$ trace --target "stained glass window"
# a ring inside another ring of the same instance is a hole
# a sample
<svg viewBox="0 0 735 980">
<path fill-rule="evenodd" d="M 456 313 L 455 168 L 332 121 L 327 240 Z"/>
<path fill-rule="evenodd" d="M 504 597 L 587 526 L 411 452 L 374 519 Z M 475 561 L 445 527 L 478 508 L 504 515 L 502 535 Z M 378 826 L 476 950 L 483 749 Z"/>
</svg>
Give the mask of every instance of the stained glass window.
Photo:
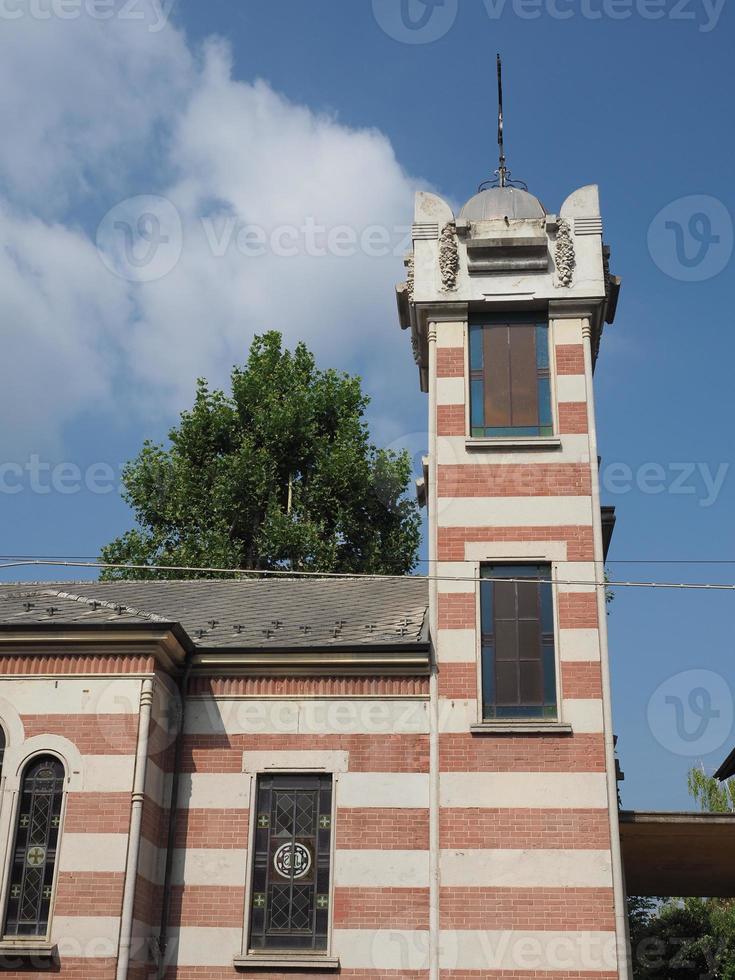
<svg viewBox="0 0 735 980">
<path fill-rule="evenodd" d="M 551 401 L 548 322 L 531 314 L 518 314 L 514 316 L 476 318 L 470 324 L 470 416 L 471 434 L 475 437 L 533 436 L 551 436 L 553 432 Z"/>
<path fill-rule="evenodd" d="M 51 903 L 55 865 L 58 845 L 65 773 L 62 763 L 54 757 L 48 756 L 33 759 L 26 768 L 22 777 L 4 928 L 5 936 L 42 936 L 47 933 Z"/>
<path fill-rule="evenodd" d="M 545 564 L 521 565 L 489 565 L 481 567 L 481 597 L 482 667 L 483 715 L 484 720 L 536 718 L 554 720 L 557 715 L 556 677 L 551 577 L 551 567 Z"/>
<path fill-rule="evenodd" d="M 332 781 L 331 776 L 313 775 L 269 775 L 259 778 L 255 819 L 253 881 L 251 905 L 250 945 L 251 949 L 327 949 L 330 891 L 330 860 Z"/>
</svg>

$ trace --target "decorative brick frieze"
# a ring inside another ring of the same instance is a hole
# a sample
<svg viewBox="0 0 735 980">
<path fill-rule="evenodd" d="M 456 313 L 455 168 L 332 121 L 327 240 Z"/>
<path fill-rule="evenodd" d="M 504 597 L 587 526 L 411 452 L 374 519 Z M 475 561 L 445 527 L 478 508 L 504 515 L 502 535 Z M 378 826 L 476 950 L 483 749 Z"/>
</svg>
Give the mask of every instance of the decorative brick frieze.
<svg viewBox="0 0 735 980">
<path fill-rule="evenodd" d="M 155 658 L 141 655 L 96 655 L 89 653 L 77 654 L 69 654 L 3 655 L 0 659 L 0 676 L 76 675 L 81 676 L 119 674 L 154 674 L 156 665 Z"/>
<path fill-rule="evenodd" d="M 312 697 L 317 698 L 340 697 L 401 697 L 428 696 L 428 677 L 379 676 L 271 677 L 250 676 L 232 677 L 222 677 L 194 676 L 190 686 L 190 694 L 194 696 L 267 698 L 276 697 Z"/>
</svg>

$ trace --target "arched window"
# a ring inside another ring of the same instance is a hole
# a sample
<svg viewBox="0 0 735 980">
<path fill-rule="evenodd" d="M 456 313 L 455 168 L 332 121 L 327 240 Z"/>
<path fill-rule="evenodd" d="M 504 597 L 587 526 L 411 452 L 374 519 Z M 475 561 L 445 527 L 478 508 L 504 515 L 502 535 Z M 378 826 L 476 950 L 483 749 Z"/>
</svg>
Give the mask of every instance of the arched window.
<svg viewBox="0 0 735 980">
<path fill-rule="evenodd" d="M 8 894 L 4 931 L 6 936 L 44 936 L 47 932 L 59 835 L 65 773 L 63 764 L 53 756 L 35 757 L 26 767 L 22 777 Z"/>
</svg>

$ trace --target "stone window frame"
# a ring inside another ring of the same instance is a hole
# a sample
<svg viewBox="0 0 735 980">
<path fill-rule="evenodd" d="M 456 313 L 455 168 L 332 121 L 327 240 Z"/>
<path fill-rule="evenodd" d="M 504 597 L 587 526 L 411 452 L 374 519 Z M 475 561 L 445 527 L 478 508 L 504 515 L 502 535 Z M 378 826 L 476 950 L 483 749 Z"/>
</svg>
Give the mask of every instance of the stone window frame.
<svg viewBox="0 0 735 980">
<path fill-rule="evenodd" d="M 502 451 L 533 449 L 557 450 L 561 448 L 556 355 L 556 321 L 550 310 L 546 309 L 527 311 L 529 317 L 544 316 L 548 325 L 549 364 L 552 431 L 551 436 L 521 436 L 473 437 L 471 433 L 471 374 L 470 351 L 470 320 L 476 314 L 472 311 L 461 321 L 464 353 L 463 358 L 464 369 L 465 445 L 468 450 L 479 450 L 484 449 Z M 512 316 L 525 312 L 514 310 L 512 306 L 504 311 L 499 308 L 492 310 L 493 314 L 501 315 L 505 312 Z"/>
<path fill-rule="evenodd" d="M 282 751 L 277 750 L 270 752 L 243 752 L 243 772 L 248 780 L 248 833 L 244 904 L 244 914 L 241 947 L 233 962 L 234 967 L 260 967 L 266 969 L 303 969 L 339 970 L 340 962 L 334 951 L 334 900 L 336 869 L 337 806 L 340 774 L 349 770 L 349 753 L 344 751 L 316 750 L 302 750 Z M 251 950 L 249 946 L 251 907 L 253 891 L 254 849 L 258 788 L 258 777 L 265 774 L 276 775 L 330 775 L 332 779 L 329 903 L 329 923 L 326 949 L 317 951 Z"/>
<path fill-rule="evenodd" d="M 21 718 L 7 700 L 0 699 L 0 722 L 9 736 L 6 746 L 1 784 L 3 797 L 0 807 L 0 957 L 21 958 L 25 957 L 56 958 L 57 950 L 53 938 L 54 921 L 59 875 L 62 862 L 65 818 L 68 805 L 69 793 L 80 790 L 83 784 L 83 768 L 81 754 L 75 745 L 64 737 L 51 734 L 44 734 L 25 739 Z M 34 759 L 43 756 L 55 756 L 64 767 L 65 777 L 48 925 L 45 935 L 33 936 L 8 936 L 4 932 L 12 858 L 20 800 L 21 781 L 26 769 Z"/>
<path fill-rule="evenodd" d="M 560 564 L 566 560 L 566 545 L 549 543 L 540 548 L 535 543 L 519 542 L 500 542 L 496 544 L 477 544 L 470 546 L 473 553 L 471 557 L 474 581 L 475 607 L 475 659 L 477 692 L 475 718 L 470 730 L 475 734 L 489 733 L 536 734 L 541 733 L 567 735 L 572 733 L 572 726 L 564 718 L 561 664 L 561 643 L 559 617 L 559 587 L 555 582 L 551 585 L 553 617 L 557 712 L 555 720 L 523 719 L 484 720 L 483 716 L 482 683 L 481 567 L 488 564 L 499 565 L 546 564 L 550 566 L 552 580 L 556 580 L 560 573 Z M 482 558 L 476 555 L 482 549 Z"/>
</svg>

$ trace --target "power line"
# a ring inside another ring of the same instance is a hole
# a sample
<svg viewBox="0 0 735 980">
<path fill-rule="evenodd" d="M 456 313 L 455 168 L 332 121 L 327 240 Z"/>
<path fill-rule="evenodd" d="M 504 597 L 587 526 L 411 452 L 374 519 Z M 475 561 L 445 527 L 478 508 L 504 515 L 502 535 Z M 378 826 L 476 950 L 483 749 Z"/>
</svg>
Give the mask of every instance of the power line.
<svg viewBox="0 0 735 980">
<path fill-rule="evenodd" d="M 49 560 L 24 560 L 0 564 L 0 569 L 34 566 L 48 566 L 150 571 L 185 572 L 228 575 L 267 576 L 290 578 L 313 578 L 346 580 L 410 580 L 417 576 L 364 573 L 347 573 L 285 570 L 238 569 L 210 567 L 160 565 L 138 565 L 134 564 Z M 490 578 L 474 576 L 429 575 L 419 577 L 426 580 L 475 583 L 484 581 L 533 582 L 545 584 L 588 587 L 647 588 L 674 590 L 735 591 L 735 584 L 656 582 L 577 580 L 535 577 L 494 576 Z"/>
<path fill-rule="evenodd" d="M 642 559 L 606 559 L 604 565 L 626 565 L 630 564 L 659 565 L 673 564 L 680 565 L 735 565 L 735 559 Z M 29 561 L 67 562 L 84 561 L 96 562 L 99 554 L 89 555 L 70 554 L 60 555 L 28 554 L 0 555 L 0 561 Z M 435 559 L 421 558 L 416 560 L 420 564 L 442 563 L 461 564 L 475 564 L 474 559 Z M 553 559 L 556 564 L 570 563 L 579 564 L 580 560 L 570 559 Z"/>
</svg>

